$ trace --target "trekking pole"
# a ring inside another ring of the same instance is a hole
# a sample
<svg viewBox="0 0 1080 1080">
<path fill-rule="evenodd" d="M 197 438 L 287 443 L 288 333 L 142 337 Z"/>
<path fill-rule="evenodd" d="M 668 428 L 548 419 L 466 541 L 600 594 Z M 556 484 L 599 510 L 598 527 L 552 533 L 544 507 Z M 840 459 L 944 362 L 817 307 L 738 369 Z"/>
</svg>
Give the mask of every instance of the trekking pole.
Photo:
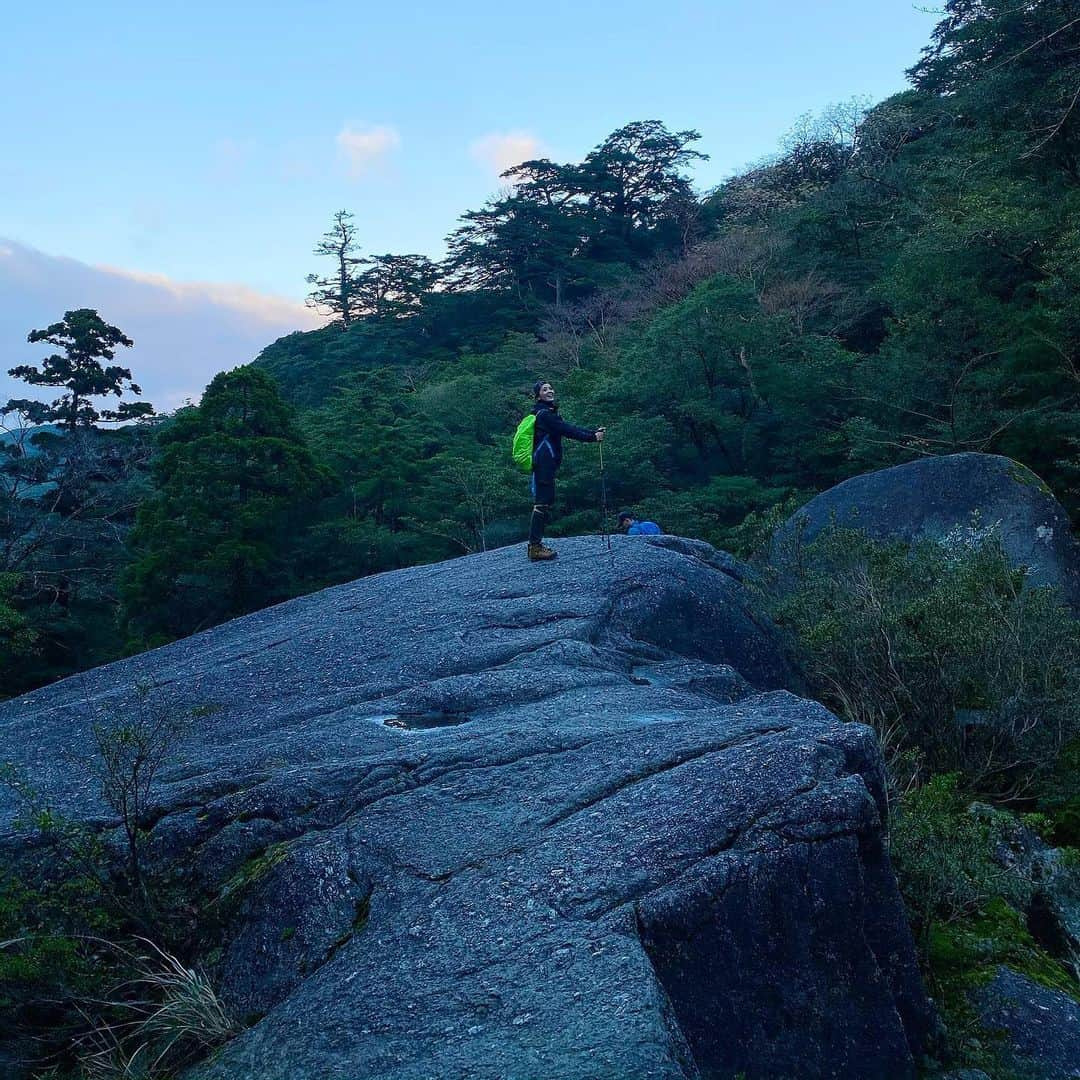
<svg viewBox="0 0 1080 1080">
<path fill-rule="evenodd" d="M 603 459 L 603 445 L 601 440 L 598 444 L 599 450 L 599 460 L 601 491 L 601 521 L 602 539 L 608 550 L 612 551 L 611 538 L 607 530 L 607 522 L 608 514 L 606 482 Z"/>
</svg>

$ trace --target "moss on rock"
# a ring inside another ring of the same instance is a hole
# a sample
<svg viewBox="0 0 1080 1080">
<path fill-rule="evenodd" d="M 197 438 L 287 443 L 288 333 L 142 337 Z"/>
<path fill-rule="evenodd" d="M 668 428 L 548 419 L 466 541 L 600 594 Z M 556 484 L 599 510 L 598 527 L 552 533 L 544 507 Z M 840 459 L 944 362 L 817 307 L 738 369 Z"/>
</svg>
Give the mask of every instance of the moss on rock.
<svg viewBox="0 0 1080 1080">
<path fill-rule="evenodd" d="M 248 860 L 222 887 L 215 902 L 225 906 L 236 903 L 251 887 L 268 876 L 273 869 L 288 856 L 289 842 L 281 842 L 272 845 L 256 856 Z"/>
</svg>

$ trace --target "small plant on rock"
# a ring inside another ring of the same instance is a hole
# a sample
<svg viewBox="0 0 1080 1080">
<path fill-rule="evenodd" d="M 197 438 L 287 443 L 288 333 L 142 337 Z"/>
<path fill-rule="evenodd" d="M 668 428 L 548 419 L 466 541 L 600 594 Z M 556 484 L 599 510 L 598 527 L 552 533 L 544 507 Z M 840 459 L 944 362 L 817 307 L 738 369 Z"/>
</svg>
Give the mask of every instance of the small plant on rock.
<svg viewBox="0 0 1080 1080">
<path fill-rule="evenodd" d="M 138 952 L 118 947 L 131 974 L 107 1002 L 107 1018 L 99 1011 L 77 1043 L 79 1066 L 88 1080 L 149 1080 L 170 1075 L 236 1034 L 237 1028 L 206 976 L 146 939 L 137 940 Z"/>
<path fill-rule="evenodd" d="M 97 779 L 105 802 L 120 818 L 126 842 L 127 872 L 132 895 L 148 917 L 152 918 L 154 904 L 148 888 L 143 851 L 152 784 L 161 767 L 188 726 L 192 712 L 179 709 L 168 700 L 152 681 L 142 681 L 135 684 L 134 705 L 118 713 L 101 712 L 92 725 L 96 754 L 88 766 Z"/>
</svg>

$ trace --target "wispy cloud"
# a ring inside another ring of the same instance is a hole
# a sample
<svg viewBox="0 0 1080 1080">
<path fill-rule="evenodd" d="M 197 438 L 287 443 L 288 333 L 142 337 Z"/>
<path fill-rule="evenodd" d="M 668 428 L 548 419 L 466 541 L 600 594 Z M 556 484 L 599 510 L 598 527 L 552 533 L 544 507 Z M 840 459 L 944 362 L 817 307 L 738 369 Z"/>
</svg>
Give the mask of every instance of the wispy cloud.
<svg viewBox="0 0 1080 1080">
<path fill-rule="evenodd" d="M 401 137 L 397 130 L 390 126 L 380 125 L 364 129 L 355 129 L 347 125 L 335 137 L 339 152 L 347 162 L 350 174 L 355 178 L 362 176 L 401 145 Z"/>
<path fill-rule="evenodd" d="M 161 274 L 134 271 L 102 265 L 95 268 L 105 273 L 118 276 L 160 290 L 181 305 L 209 303 L 255 320 L 272 324 L 293 324 L 296 329 L 307 329 L 323 321 L 303 304 L 285 297 L 259 292 L 239 283 L 193 282 L 177 281 Z"/>
<path fill-rule="evenodd" d="M 524 161 L 534 159 L 542 155 L 544 148 L 542 141 L 534 134 L 524 131 L 512 131 L 503 133 L 489 133 L 475 139 L 470 144 L 470 155 L 477 161 L 494 171 L 497 175 Z"/>
<path fill-rule="evenodd" d="M 285 333 L 316 327 L 323 321 L 299 301 L 263 293 L 240 284 L 177 281 L 164 275 L 87 264 L 73 259 L 50 255 L 0 237 L 0 403 L 11 397 L 35 396 L 27 386 L 4 377 L 6 368 L 40 359 L 40 348 L 25 343 L 29 330 L 56 322 L 67 309 L 92 307 L 136 342 L 117 359 L 132 370 L 147 399 L 160 409 L 174 408 L 186 399 L 197 399 L 213 374 L 252 361 L 262 348 Z"/>
</svg>

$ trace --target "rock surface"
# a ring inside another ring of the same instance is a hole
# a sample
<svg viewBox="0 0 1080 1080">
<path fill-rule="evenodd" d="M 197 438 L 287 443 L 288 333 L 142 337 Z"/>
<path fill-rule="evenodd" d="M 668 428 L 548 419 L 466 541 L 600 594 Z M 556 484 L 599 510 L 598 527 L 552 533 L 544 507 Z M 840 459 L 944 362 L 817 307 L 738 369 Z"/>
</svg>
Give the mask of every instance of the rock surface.
<svg viewBox="0 0 1080 1080">
<path fill-rule="evenodd" d="M 612 1078 L 912 1076 L 930 1020 L 901 903 L 882 843 L 882 767 L 873 735 L 784 689 L 794 685 L 770 627 L 754 610 L 737 563 L 702 543 L 666 538 L 616 538 L 610 555 L 594 537 L 562 541 L 558 563 L 529 565 L 519 547 L 369 578 L 263 611 L 169 646 L 0 704 L 0 759 L 14 759 L 65 813 L 110 824 L 90 779 L 72 761 L 89 752 L 89 725 L 95 714 L 130 709 L 137 680 L 147 677 L 198 715 L 198 731 L 180 746 L 156 789 L 155 857 L 184 867 L 215 902 L 228 928 L 218 973 L 228 1001 L 252 1026 L 194 1074 L 202 1080 L 419 1080 L 423 1078 Z M 11 804 L 0 804 L 0 830 L 11 844 Z"/>
<path fill-rule="evenodd" d="M 773 548 L 773 559 L 782 558 L 796 537 L 806 544 L 832 524 L 859 528 L 874 540 L 910 542 L 917 539 L 968 541 L 989 529 L 996 529 L 1011 563 L 1029 567 L 1032 584 L 1060 586 L 1071 604 L 1080 607 L 1080 546 L 1074 538 L 1066 513 L 1035 474 L 1015 461 L 996 455 L 966 453 L 919 460 L 855 477 L 820 494 L 795 513 L 779 532 Z"/>
<path fill-rule="evenodd" d="M 1080 1077 L 1080 1003 L 1063 993 L 1040 985 L 1018 972 L 1002 967 L 991 982 L 978 993 L 977 1000 L 982 1024 L 987 1030 L 1005 1033 L 1008 1041 L 1002 1049 L 1009 1065 L 1029 1080 L 1065 1080 Z"/>
</svg>

